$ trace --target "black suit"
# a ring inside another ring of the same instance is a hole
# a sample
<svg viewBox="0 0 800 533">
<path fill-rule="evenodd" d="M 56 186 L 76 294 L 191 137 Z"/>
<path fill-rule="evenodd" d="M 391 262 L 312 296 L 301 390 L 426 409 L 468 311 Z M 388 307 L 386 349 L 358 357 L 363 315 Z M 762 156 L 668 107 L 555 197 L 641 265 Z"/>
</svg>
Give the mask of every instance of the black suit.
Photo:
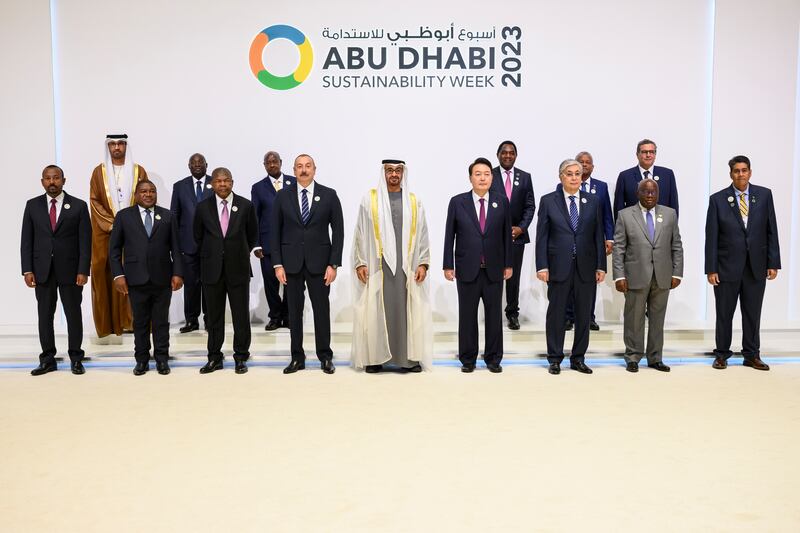
<svg viewBox="0 0 800 533">
<path fill-rule="evenodd" d="M 719 283 L 714 289 L 716 312 L 716 341 L 715 356 L 726 359 L 731 356 L 732 322 L 737 303 L 740 299 L 743 325 L 743 358 L 750 360 L 760 357 L 760 319 L 768 269 L 781 269 L 776 217 L 771 190 L 767 188 L 749 184 L 748 221 L 746 227 L 740 214 L 736 189 L 731 186 L 711 195 L 707 214 L 705 250 L 705 274 L 718 273 Z"/>
<path fill-rule="evenodd" d="M 223 237 L 217 206 L 217 196 L 214 195 L 198 204 L 194 221 L 194 235 L 201 260 L 201 277 L 208 307 L 208 358 L 211 363 L 222 360 L 221 350 L 225 332 L 224 320 L 226 295 L 230 304 L 234 333 L 233 349 L 236 362 L 248 360 L 251 335 L 249 315 L 249 282 L 252 275 L 250 264 L 250 253 L 258 244 L 258 224 L 252 202 L 232 192 L 228 198 L 229 225 L 227 232 Z"/>
<path fill-rule="evenodd" d="M 528 229 L 533 220 L 536 208 L 531 175 L 527 172 L 514 168 L 512 179 L 512 189 L 510 201 L 510 207 L 511 225 L 520 227 L 523 232 L 517 239 L 512 239 L 513 267 L 513 275 L 506 283 L 506 304 L 505 313 L 508 318 L 519 316 L 519 290 L 525 245 L 531 241 Z M 492 189 L 501 195 L 505 196 L 505 170 L 500 167 L 495 167 L 492 171 L 493 176 Z"/>
<path fill-rule="evenodd" d="M 205 322 L 207 313 L 206 304 L 202 292 L 202 286 L 200 278 L 200 264 L 193 232 L 193 222 L 198 201 L 194 176 L 189 176 L 176 182 L 173 188 L 170 208 L 178 228 L 179 241 L 183 273 L 184 315 L 187 323 L 198 322 L 200 313 L 202 308 Z M 206 174 L 201 189 L 200 201 L 214 195 L 210 187 L 211 177 Z"/>
<path fill-rule="evenodd" d="M 591 194 L 577 193 L 576 202 L 580 204 L 577 229 L 573 231 L 565 197 L 562 189 L 541 197 L 537 226 L 536 245 L 536 271 L 549 270 L 548 295 L 548 306 L 546 318 L 547 354 L 549 363 L 560 363 L 564 357 L 563 347 L 565 334 L 566 307 L 571 298 L 570 292 L 574 292 L 575 326 L 571 359 L 572 363 L 582 362 L 589 344 L 589 327 L 592 303 L 596 287 L 596 271 L 606 271 L 607 261 L 605 252 L 602 208 L 596 196 Z"/>
<path fill-rule="evenodd" d="M 344 225 L 341 205 L 335 190 L 314 182 L 313 198 L 308 198 L 310 213 L 307 223 L 303 225 L 298 197 L 298 185 L 296 181 L 277 194 L 273 206 L 270 238 L 272 264 L 283 266 L 286 274 L 292 361 L 305 362 L 305 354 L 302 344 L 303 328 L 302 319 L 305 297 L 305 287 L 308 287 L 314 318 L 316 353 L 320 361 L 330 361 L 333 355 L 330 345 L 330 310 L 329 299 L 330 287 L 324 284 L 324 273 L 328 266 L 338 267 L 341 263 L 344 240 Z"/>
<path fill-rule="evenodd" d="M 459 358 L 464 366 L 474 366 L 478 355 L 478 327 L 477 316 L 479 303 L 483 298 L 485 315 L 485 340 L 484 359 L 487 364 L 500 364 L 503 355 L 502 320 L 502 285 L 504 269 L 512 267 L 512 246 L 511 221 L 508 203 L 504 194 L 491 190 L 487 193 L 485 230 L 481 231 L 472 191 L 454 196 L 449 204 L 445 230 L 443 265 L 444 270 L 455 269 L 459 303 Z"/>
<path fill-rule="evenodd" d="M 50 196 L 40 195 L 28 201 L 24 211 L 21 235 L 21 258 L 22 274 L 32 272 L 36 280 L 35 292 L 38 304 L 38 326 L 41 348 L 40 363 L 46 365 L 55 364 L 56 349 L 53 322 L 59 292 L 68 326 L 68 353 L 71 361 L 80 361 L 85 353 L 81 348 L 83 333 L 81 306 L 83 287 L 76 284 L 77 274 L 89 276 L 91 252 L 91 229 L 87 203 L 64 193 L 63 201 L 54 232 L 51 226 L 49 212 Z"/>
<path fill-rule="evenodd" d="M 128 286 L 133 318 L 134 340 L 134 353 L 137 363 L 147 363 L 150 358 L 150 332 L 152 324 L 153 356 L 157 362 L 166 363 L 169 355 L 169 309 L 172 295 L 171 284 L 172 275 L 182 277 L 182 270 L 177 223 L 168 209 L 156 206 L 151 209 L 152 225 L 151 234 L 148 238 L 139 205 L 119 210 L 115 218 L 109 244 L 109 259 L 112 277 L 124 276 Z"/>
</svg>

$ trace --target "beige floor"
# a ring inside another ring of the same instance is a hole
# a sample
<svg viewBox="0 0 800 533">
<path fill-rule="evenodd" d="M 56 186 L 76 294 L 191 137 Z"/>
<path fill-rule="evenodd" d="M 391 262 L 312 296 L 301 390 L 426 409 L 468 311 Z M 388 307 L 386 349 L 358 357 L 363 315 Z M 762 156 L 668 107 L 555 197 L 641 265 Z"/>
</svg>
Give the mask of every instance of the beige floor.
<svg viewBox="0 0 800 533">
<path fill-rule="evenodd" d="M 799 532 L 800 524 L 800 364 L 786 362 L 765 373 L 734 365 L 723 373 L 699 364 L 677 365 L 669 376 L 645 369 L 633 376 L 619 366 L 599 366 L 591 377 L 567 371 L 551 377 L 541 365 L 509 365 L 501 376 L 481 370 L 469 376 L 448 365 L 422 375 L 362 375 L 341 365 L 334 376 L 323 375 L 317 368 L 286 377 L 275 367 L 255 366 L 243 377 L 230 370 L 202 377 L 195 367 L 176 367 L 171 376 L 132 376 L 129 367 L 100 367 L 78 377 L 63 370 L 40 378 L 29 377 L 27 368 L 0 370 L 0 531 L 114 531 L 368 531 L 451 532 L 536 531 L 712 531 Z"/>
</svg>

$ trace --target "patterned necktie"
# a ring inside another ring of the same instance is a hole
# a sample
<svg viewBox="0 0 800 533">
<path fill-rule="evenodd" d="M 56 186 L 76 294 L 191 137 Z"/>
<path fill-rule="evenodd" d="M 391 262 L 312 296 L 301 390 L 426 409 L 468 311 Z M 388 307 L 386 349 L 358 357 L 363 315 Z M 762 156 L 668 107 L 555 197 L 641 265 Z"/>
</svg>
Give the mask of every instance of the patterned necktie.
<svg viewBox="0 0 800 533">
<path fill-rule="evenodd" d="M 227 200 L 222 200 L 222 211 L 220 221 L 223 237 L 226 236 L 229 224 L 229 212 L 227 206 Z"/>
<path fill-rule="evenodd" d="M 153 227 L 153 220 L 151 216 L 151 212 L 150 209 L 145 209 L 145 216 L 144 225 L 148 238 L 151 236 Z"/>
<path fill-rule="evenodd" d="M 301 202 L 301 218 L 303 225 L 306 225 L 308 221 L 310 213 L 309 208 L 309 204 L 307 194 L 307 189 L 304 189 L 300 192 L 302 193 Z"/>
<path fill-rule="evenodd" d="M 739 193 L 739 210 L 741 215 L 743 219 L 748 217 L 748 208 L 747 201 L 745 193 Z"/>
<path fill-rule="evenodd" d="M 282 188 L 282 180 L 275 180 L 274 182 L 273 180 L 273 185 L 276 192 L 280 191 Z"/>
<path fill-rule="evenodd" d="M 505 189 L 506 195 L 509 201 L 510 201 L 512 192 L 512 184 L 510 176 L 510 170 L 505 170 L 506 176 L 505 185 Z"/>
<path fill-rule="evenodd" d="M 655 228 L 652 213 L 649 209 L 646 214 L 646 220 L 647 224 L 648 232 L 651 242 L 654 242 L 655 238 Z"/>
<path fill-rule="evenodd" d="M 49 214 L 51 228 L 54 232 L 56 227 L 57 222 L 56 211 L 56 206 L 57 200 L 53 198 L 50 203 L 51 203 Z"/>
<path fill-rule="evenodd" d="M 645 170 L 643 174 L 644 174 L 644 179 L 649 179 L 650 177 L 650 172 L 649 170 Z"/>
<path fill-rule="evenodd" d="M 569 208 L 570 222 L 573 231 L 577 231 L 578 221 L 579 217 L 578 215 L 578 211 L 576 203 L 576 196 L 569 196 L 570 204 Z"/>
<path fill-rule="evenodd" d="M 196 182 L 196 199 L 198 203 L 201 201 L 203 191 L 201 183 L 198 179 Z"/>
</svg>

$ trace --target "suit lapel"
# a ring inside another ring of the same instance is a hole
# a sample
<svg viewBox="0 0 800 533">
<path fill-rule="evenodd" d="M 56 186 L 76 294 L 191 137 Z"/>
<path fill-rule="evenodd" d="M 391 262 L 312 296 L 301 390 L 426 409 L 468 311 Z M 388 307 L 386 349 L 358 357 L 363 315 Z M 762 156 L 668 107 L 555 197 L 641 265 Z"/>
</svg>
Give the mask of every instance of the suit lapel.
<svg viewBox="0 0 800 533">
<path fill-rule="evenodd" d="M 51 232 L 54 234 L 58 231 L 61 226 L 63 220 L 68 214 L 65 206 L 69 204 L 69 196 L 65 193 L 62 206 L 57 218 L 56 225 L 54 231 L 50 225 L 49 211 L 49 207 L 50 197 L 47 195 L 45 195 L 47 201 L 45 204 L 44 218 L 46 219 L 47 226 L 51 228 Z"/>
<path fill-rule="evenodd" d="M 565 197 L 564 197 L 563 189 L 558 191 L 558 194 L 556 194 L 555 199 L 557 207 L 562 214 L 564 218 L 568 228 L 574 232 L 574 230 L 572 230 L 572 226 L 568 210 L 567 210 Z"/>
<path fill-rule="evenodd" d="M 663 223 L 663 214 L 661 210 L 658 205 L 653 209 L 655 218 L 654 221 L 654 227 L 655 227 L 653 244 L 655 244 L 658 240 L 662 231 Z"/>
<path fill-rule="evenodd" d="M 473 201 L 472 192 L 470 192 L 463 200 L 462 206 L 467 212 L 468 217 L 473 223 L 478 233 L 482 234 L 480 227 L 479 220 L 475 208 Z"/>
<path fill-rule="evenodd" d="M 150 238 L 151 240 L 157 231 L 162 225 L 162 218 L 160 212 L 159 206 L 154 206 L 152 209 L 153 222 L 153 226 Z"/>
<path fill-rule="evenodd" d="M 579 218 L 576 233 L 581 232 L 584 224 L 585 219 L 589 217 L 589 203 L 585 196 L 589 195 L 579 190 L 577 202 L 580 202 L 579 213 Z"/>
<path fill-rule="evenodd" d="M 739 210 L 738 199 L 738 191 L 731 184 L 729 198 L 732 198 L 732 201 L 728 200 L 727 201 L 728 204 L 733 213 L 734 218 L 736 219 L 741 229 L 746 233 L 747 229 L 742 219 L 741 214 Z M 751 195 L 749 203 L 752 203 L 752 197 Z M 748 204 L 748 216 L 750 207 Z M 751 192 L 752 194 L 752 187 Z"/>
<path fill-rule="evenodd" d="M 643 234 L 648 241 L 652 243 L 654 242 L 650 239 L 649 232 L 644 221 L 644 216 L 641 210 L 640 204 L 636 204 L 637 209 L 633 211 L 632 215 L 635 221 L 640 228 Z"/>
<path fill-rule="evenodd" d="M 325 194 L 324 193 L 320 194 L 320 186 L 315 183 L 314 192 L 313 196 L 309 194 L 309 217 L 307 223 L 309 223 L 313 217 L 317 207 L 318 201 L 315 199 L 319 198 L 320 202 Z"/>
</svg>

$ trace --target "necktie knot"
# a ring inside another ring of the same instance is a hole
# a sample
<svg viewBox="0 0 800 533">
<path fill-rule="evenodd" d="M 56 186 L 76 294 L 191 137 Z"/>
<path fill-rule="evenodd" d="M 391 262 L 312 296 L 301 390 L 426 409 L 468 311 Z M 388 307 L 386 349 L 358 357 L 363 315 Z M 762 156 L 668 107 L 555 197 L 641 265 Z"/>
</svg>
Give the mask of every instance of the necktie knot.
<svg viewBox="0 0 800 533">
<path fill-rule="evenodd" d="M 645 179 L 649 179 L 650 177 L 650 172 L 649 170 L 645 170 L 643 174 Z"/>
<path fill-rule="evenodd" d="M 57 200 L 54 198 L 52 199 L 51 200 L 51 205 L 55 206 L 57 204 Z"/>
<path fill-rule="evenodd" d="M 224 206 L 226 206 L 228 202 L 226 201 L 228 200 L 222 200 L 223 207 Z"/>
</svg>

